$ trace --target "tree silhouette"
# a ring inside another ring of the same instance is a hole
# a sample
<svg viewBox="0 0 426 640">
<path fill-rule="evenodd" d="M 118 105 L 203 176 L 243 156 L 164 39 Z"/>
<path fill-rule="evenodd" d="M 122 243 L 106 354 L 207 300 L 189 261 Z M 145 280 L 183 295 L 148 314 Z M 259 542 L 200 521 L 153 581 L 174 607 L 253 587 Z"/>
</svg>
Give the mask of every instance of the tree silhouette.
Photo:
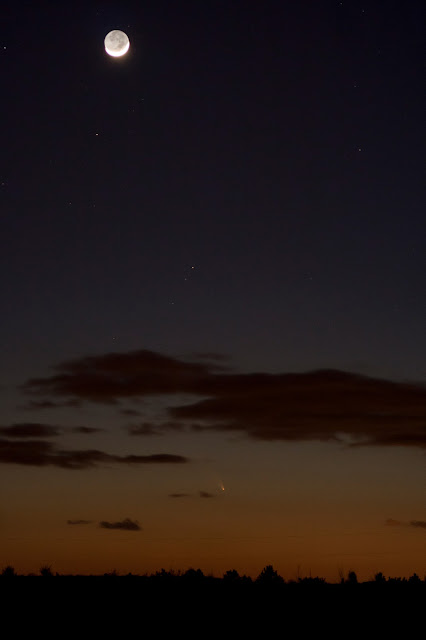
<svg viewBox="0 0 426 640">
<path fill-rule="evenodd" d="M 316 585 L 314 586 L 326 584 L 326 582 L 325 578 L 322 578 L 318 576 L 315 577 L 309 576 L 303 578 L 299 577 L 298 579 L 298 583 L 307 586 Z"/>
<path fill-rule="evenodd" d="M 234 569 L 232 570 L 228 570 L 223 576 L 223 578 L 224 582 L 228 583 L 232 583 L 234 584 L 240 580 L 240 577 L 238 572 Z"/>
<path fill-rule="evenodd" d="M 270 586 L 274 585 L 283 584 L 284 582 L 283 578 L 275 571 L 272 565 L 268 565 L 264 567 L 264 568 L 256 579 L 256 582 L 260 584 L 265 586 L 270 585 Z"/>
<path fill-rule="evenodd" d="M 419 577 L 415 572 L 412 576 L 410 576 L 408 580 L 409 584 L 419 584 L 421 583 L 421 579 Z"/>
<path fill-rule="evenodd" d="M 349 571 L 347 579 L 347 584 L 354 585 L 358 584 L 358 580 L 355 571 Z"/>
<path fill-rule="evenodd" d="M 13 566 L 9 565 L 7 565 L 2 571 L 2 577 L 7 578 L 12 578 L 17 576 L 17 575 Z"/>
<path fill-rule="evenodd" d="M 374 581 L 379 584 L 384 584 L 382 583 L 386 582 L 386 578 L 384 576 L 382 572 L 377 572 L 374 577 Z"/>
<path fill-rule="evenodd" d="M 196 581 L 199 582 L 203 580 L 205 576 L 204 575 L 200 568 L 196 570 L 192 568 L 190 568 L 184 573 L 183 577 L 187 580 L 191 581 L 192 582 Z"/>
</svg>

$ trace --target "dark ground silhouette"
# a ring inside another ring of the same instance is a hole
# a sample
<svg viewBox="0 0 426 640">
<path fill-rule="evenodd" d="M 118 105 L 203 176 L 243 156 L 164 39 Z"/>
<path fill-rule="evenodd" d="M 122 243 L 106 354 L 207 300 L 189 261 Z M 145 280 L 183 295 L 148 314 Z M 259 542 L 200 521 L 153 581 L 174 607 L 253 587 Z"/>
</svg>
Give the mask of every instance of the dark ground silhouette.
<svg viewBox="0 0 426 640">
<path fill-rule="evenodd" d="M 150 575 L 120 575 L 115 571 L 101 575 L 60 575 L 47 566 L 41 567 L 37 575 L 18 575 L 12 567 L 5 567 L 0 575 L 0 601 L 4 621 L 10 618 L 18 630 L 28 625 L 28 633 L 44 624 L 47 637 L 61 637 L 71 632 L 85 637 L 93 633 L 98 637 L 114 633 L 122 635 L 144 635 L 148 628 L 163 637 L 185 633 L 184 637 L 210 637 L 213 628 L 227 637 L 250 633 L 258 626 L 257 634 L 265 638 L 276 634 L 274 630 L 279 625 L 280 635 L 291 633 L 301 634 L 324 631 L 348 635 L 348 629 L 362 633 L 371 632 L 383 634 L 386 628 L 395 630 L 395 625 L 402 624 L 405 635 L 417 619 L 422 620 L 426 598 L 426 579 L 421 579 L 415 574 L 408 578 L 387 578 L 380 572 L 370 581 L 358 582 L 355 572 L 351 571 L 337 583 L 328 583 L 321 577 L 306 577 L 286 581 L 268 564 L 255 580 L 230 569 L 220 578 L 206 575 L 199 569 L 190 569 L 182 573 L 162 570 Z"/>
</svg>

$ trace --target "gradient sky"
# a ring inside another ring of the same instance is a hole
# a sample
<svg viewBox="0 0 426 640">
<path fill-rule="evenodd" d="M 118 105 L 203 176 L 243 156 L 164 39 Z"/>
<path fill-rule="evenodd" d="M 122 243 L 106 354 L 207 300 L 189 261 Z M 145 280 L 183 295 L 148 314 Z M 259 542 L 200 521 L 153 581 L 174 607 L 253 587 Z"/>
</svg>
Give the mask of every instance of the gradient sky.
<svg viewBox="0 0 426 640">
<path fill-rule="evenodd" d="M 425 574 L 424 454 L 426 411 L 426 228 L 422 146 L 424 6 L 422 2 L 241 2 L 157 0 L 153 2 L 11 2 L 0 13 L 2 87 L 0 171 L 0 287 L 2 304 L 0 346 L 0 561 L 26 573 L 48 563 L 58 572 L 138 572 L 195 567 L 219 575 L 230 568 L 254 576 L 270 563 L 287 579 L 311 573 L 333 581 L 352 568 L 364 580 L 381 571 L 387 575 Z M 104 36 L 115 27 L 128 33 L 131 48 L 123 59 L 112 59 L 104 52 Z"/>
</svg>

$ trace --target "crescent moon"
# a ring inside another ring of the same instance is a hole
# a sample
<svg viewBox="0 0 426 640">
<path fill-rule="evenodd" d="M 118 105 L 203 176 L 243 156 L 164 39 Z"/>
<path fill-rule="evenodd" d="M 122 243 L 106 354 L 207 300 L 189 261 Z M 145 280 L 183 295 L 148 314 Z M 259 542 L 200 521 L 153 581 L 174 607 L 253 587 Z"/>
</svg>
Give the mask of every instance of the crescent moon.
<svg viewBox="0 0 426 640">
<path fill-rule="evenodd" d="M 107 54 L 113 57 L 119 57 L 125 55 L 129 49 L 130 45 L 129 39 L 126 33 L 120 30 L 113 30 L 107 34 L 104 40 L 105 50 Z"/>
</svg>

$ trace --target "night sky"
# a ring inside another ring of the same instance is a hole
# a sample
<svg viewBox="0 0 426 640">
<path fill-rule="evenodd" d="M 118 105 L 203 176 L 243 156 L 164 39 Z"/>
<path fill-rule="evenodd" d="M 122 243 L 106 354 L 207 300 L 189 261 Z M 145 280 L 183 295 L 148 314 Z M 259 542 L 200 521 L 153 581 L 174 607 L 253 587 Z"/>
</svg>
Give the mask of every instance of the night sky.
<svg viewBox="0 0 426 640">
<path fill-rule="evenodd" d="M 232 568 L 254 577 L 269 563 L 287 579 L 310 572 L 337 581 L 341 571 L 355 570 L 359 576 L 424 574 L 424 457 L 426 410 L 426 229 L 422 124 L 424 120 L 423 36 L 426 13 L 422 1 L 187 1 L 157 0 L 150 2 L 8 2 L 0 11 L 1 90 L 0 145 L 0 563 L 28 573 L 47 563 L 61 573 L 146 572 L 194 567 L 219 575 Z M 130 51 L 120 59 L 106 55 L 103 38 L 114 28 L 129 35 Z"/>
</svg>

